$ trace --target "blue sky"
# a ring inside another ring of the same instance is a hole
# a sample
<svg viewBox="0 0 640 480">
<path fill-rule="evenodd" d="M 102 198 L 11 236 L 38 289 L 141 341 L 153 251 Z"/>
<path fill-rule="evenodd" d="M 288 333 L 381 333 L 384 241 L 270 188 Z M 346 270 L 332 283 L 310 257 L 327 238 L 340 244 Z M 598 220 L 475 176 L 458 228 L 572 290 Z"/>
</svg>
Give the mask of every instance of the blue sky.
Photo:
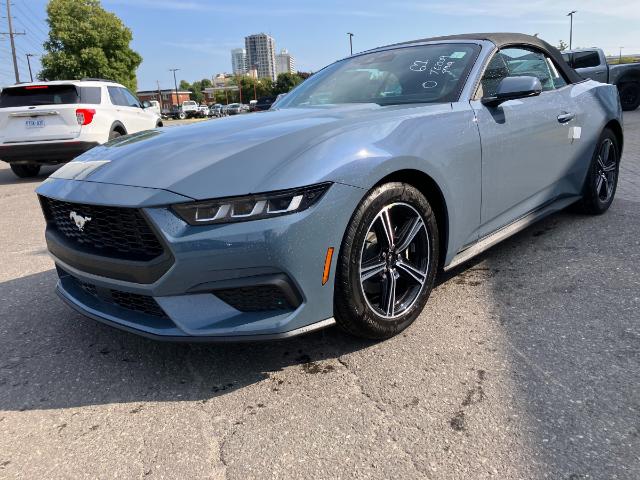
<svg viewBox="0 0 640 480">
<path fill-rule="evenodd" d="M 242 1 L 186 0 L 102 0 L 102 6 L 118 15 L 133 32 L 133 46 L 144 58 L 138 72 L 139 89 L 155 88 L 157 79 L 162 88 L 170 88 L 174 82 L 168 68 L 180 68 L 179 79 L 195 80 L 231 70 L 229 49 L 244 46 L 244 36 L 253 33 L 266 32 L 275 37 L 277 49 L 286 48 L 295 56 L 299 70 L 315 70 L 348 54 L 348 32 L 354 32 L 354 50 L 359 51 L 390 43 L 429 36 L 480 31 L 512 31 L 535 34 L 556 45 L 561 38 L 568 42 L 569 28 L 568 10 L 578 10 L 574 22 L 574 46 L 601 46 L 609 53 L 617 53 L 620 46 L 624 47 L 623 53 L 640 53 L 640 0 L 630 0 L 617 2 L 598 0 L 441 0 L 405 1 L 353 0 Z M 16 30 L 25 30 L 29 35 L 16 38 L 22 79 L 29 77 L 24 53 L 42 54 L 41 42 L 46 38 L 46 0 L 11 0 Z M 9 41 L 0 38 L 0 85 L 12 82 L 12 67 L 9 55 Z M 6 19 L 1 18 L 0 31 L 6 31 Z M 33 58 L 34 73 L 39 67 L 38 58 Z"/>
</svg>

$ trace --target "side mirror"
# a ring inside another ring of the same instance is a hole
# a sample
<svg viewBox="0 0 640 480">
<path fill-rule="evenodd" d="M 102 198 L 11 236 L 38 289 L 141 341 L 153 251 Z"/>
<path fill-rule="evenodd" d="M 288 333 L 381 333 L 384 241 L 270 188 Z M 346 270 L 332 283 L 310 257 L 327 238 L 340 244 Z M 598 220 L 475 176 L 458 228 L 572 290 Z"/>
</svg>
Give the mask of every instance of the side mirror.
<svg viewBox="0 0 640 480">
<path fill-rule="evenodd" d="M 506 101 L 516 99 L 530 97 L 539 95 L 542 91 L 542 86 L 540 81 L 537 77 L 529 76 L 519 76 L 515 77 L 509 77 L 503 78 L 498 86 L 497 92 L 495 96 L 483 97 L 480 101 L 485 105 L 491 107 L 495 107 Z"/>
<path fill-rule="evenodd" d="M 145 100 L 145 101 L 142 102 L 142 108 L 145 109 L 151 107 L 151 103 L 150 102 Z"/>
</svg>

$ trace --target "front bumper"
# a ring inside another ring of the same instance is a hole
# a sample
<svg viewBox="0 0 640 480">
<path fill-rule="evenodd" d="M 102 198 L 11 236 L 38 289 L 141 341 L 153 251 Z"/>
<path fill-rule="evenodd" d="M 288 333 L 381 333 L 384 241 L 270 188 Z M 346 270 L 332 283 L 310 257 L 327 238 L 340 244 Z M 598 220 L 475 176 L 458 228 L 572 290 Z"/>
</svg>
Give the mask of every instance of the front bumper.
<svg viewBox="0 0 640 480">
<path fill-rule="evenodd" d="M 327 248 L 333 247 L 338 251 L 348 220 L 365 192 L 359 188 L 338 184 L 333 185 L 318 204 L 303 212 L 269 219 L 230 224 L 192 227 L 185 223 L 164 206 L 152 205 L 162 201 L 156 189 L 151 201 L 146 201 L 140 193 L 141 188 L 79 182 L 84 193 L 80 196 L 67 180 L 54 179 L 38 192 L 46 196 L 67 192 L 63 200 L 76 203 L 86 198 L 110 198 L 109 189 L 118 190 L 118 198 L 122 199 L 122 189 L 131 189 L 130 198 L 138 198 L 146 218 L 161 237 L 173 259 L 171 266 L 153 283 L 137 283 L 107 277 L 91 272 L 92 268 L 85 264 L 76 264 L 51 252 L 62 274 L 58 286 L 58 293 L 66 303 L 87 316 L 116 327 L 157 339 L 193 341 L 263 340 L 289 337 L 333 324 L 333 275 L 338 255 L 333 256 L 330 280 L 322 286 L 322 276 Z M 98 291 L 121 292 L 153 299 L 165 315 L 160 317 L 128 309 L 78 286 L 78 281 L 90 284 Z M 271 306 L 267 309 L 239 307 L 236 299 L 238 291 L 253 295 L 252 286 L 276 283 L 286 300 L 284 309 Z M 222 295 L 223 291 L 237 294 Z"/>
<path fill-rule="evenodd" d="M 10 163 L 49 164 L 56 164 L 68 162 L 88 150 L 98 145 L 98 142 L 78 141 L 66 141 L 62 142 L 44 142 L 29 144 L 0 144 L 0 160 Z"/>
</svg>

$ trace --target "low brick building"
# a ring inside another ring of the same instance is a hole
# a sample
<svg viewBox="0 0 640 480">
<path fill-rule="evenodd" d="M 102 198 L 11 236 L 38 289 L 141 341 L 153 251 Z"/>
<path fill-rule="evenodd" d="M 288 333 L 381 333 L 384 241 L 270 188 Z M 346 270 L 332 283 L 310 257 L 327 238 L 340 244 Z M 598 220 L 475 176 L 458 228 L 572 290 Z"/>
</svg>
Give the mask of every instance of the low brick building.
<svg viewBox="0 0 640 480">
<path fill-rule="evenodd" d="M 177 101 L 176 100 L 176 93 L 175 89 L 164 89 L 162 90 L 158 90 L 138 91 L 137 95 L 140 101 L 149 101 L 154 100 L 159 101 L 162 109 L 169 109 L 173 106 L 183 104 L 181 103 L 190 99 L 190 91 L 186 90 L 178 90 Z"/>
</svg>

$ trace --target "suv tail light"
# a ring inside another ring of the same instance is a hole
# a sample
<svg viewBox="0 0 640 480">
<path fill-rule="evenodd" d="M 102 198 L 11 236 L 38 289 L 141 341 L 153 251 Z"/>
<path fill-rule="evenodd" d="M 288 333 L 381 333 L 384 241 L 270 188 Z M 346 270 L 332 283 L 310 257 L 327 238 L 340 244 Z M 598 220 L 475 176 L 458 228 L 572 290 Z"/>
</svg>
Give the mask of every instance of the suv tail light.
<svg viewBox="0 0 640 480">
<path fill-rule="evenodd" d="M 96 112 L 94 109 L 76 109 L 76 115 L 77 121 L 79 125 L 86 125 L 91 123 Z"/>
</svg>

